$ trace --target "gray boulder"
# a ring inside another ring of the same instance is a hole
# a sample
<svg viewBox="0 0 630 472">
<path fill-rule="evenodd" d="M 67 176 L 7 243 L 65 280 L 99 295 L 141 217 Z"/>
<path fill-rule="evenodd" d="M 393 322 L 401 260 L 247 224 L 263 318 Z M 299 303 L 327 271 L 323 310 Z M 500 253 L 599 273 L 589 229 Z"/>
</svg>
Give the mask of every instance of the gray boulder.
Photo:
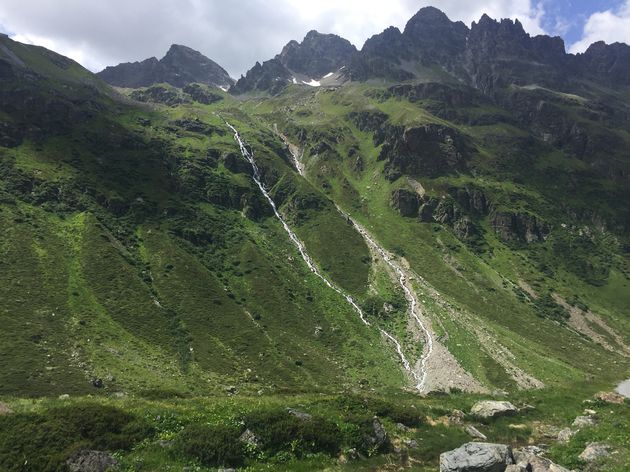
<svg viewBox="0 0 630 472">
<path fill-rule="evenodd" d="M 580 459 L 586 462 L 593 462 L 597 461 L 602 458 L 606 457 L 610 455 L 610 446 L 602 443 L 589 443 L 585 449 L 579 456 Z"/>
<path fill-rule="evenodd" d="M 552 461 L 541 456 L 544 452 L 541 448 L 535 447 L 527 447 L 519 449 L 515 449 L 513 452 L 513 456 L 516 463 L 525 466 L 528 471 L 535 472 L 570 472 L 569 470 L 552 462 Z"/>
<path fill-rule="evenodd" d="M 118 465 L 118 463 L 108 452 L 89 450 L 82 450 L 77 453 L 66 462 L 68 469 L 72 472 L 105 472 Z"/>
<path fill-rule="evenodd" d="M 490 400 L 486 401 L 480 401 L 473 406 L 471 410 L 471 414 L 481 417 L 488 418 L 504 416 L 511 416 L 516 414 L 518 410 L 512 403 L 505 401 L 495 401 Z"/>
<path fill-rule="evenodd" d="M 576 417 L 572 425 L 574 427 L 579 428 L 595 426 L 597 423 L 595 419 L 591 416 L 579 416 L 577 417 Z"/>
<path fill-rule="evenodd" d="M 12 411 L 11 409 L 6 403 L 0 402 L 0 416 L 5 415 L 12 413 Z"/>
<path fill-rule="evenodd" d="M 498 444 L 484 443 L 467 443 L 457 449 L 440 454 L 440 472 L 504 472 L 507 466 L 514 463 L 510 446 Z"/>
</svg>

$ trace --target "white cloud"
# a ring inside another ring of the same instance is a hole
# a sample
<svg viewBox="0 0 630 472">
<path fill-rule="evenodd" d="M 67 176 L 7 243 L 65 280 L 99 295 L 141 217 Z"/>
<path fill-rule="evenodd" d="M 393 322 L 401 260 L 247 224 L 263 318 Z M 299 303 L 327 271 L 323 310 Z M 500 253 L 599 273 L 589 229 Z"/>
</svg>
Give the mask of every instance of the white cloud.
<svg viewBox="0 0 630 472">
<path fill-rule="evenodd" d="M 452 20 L 461 20 L 468 24 L 479 19 L 484 12 L 494 18 L 519 18 L 526 30 L 533 34 L 542 33 L 542 1 L 522 0 L 281 0 L 112 0 L 103 1 L 68 0 L 1 0 L 0 5 L 0 23 L 7 29 L 16 33 L 15 39 L 44 46 L 74 59 L 93 70 L 121 62 L 141 60 L 152 56 L 161 57 L 172 43 L 184 44 L 199 50 L 225 67 L 233 76 L 238 76 L 258 61 L 270 59 L 291 39 L 300 39 L 311 29 L 339 34 L 360 48 L 366 39 L 391 25 L 403 28 L 407 20 L 421 7 L 431 5 L 441 8 Z"/>
<path fill-rule="evenodd" d="M 603 40 L 607 43 L 622 42 L 630 44 L 630 0 L 626 0 L 624 4 L 617 10 L 608 10 L 592 14 L 588 19 L 584 27 L 582 38 L 570 47 L 569 51 L 573 53 L 584 52 L 592 43 Z"/>
</svg>

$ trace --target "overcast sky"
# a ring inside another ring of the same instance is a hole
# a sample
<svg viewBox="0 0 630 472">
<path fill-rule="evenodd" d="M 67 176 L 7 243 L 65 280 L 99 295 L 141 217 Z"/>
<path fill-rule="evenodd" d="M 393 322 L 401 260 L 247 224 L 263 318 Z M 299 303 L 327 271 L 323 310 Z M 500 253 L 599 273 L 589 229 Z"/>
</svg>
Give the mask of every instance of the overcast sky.
<svg viewBox="0 0 630 472">
<path fill-rule="evenodd" d="M 122 62 L 141 60 L 153 56 L 161 58 L 172 43 L 184 44 L 200 51 L 225 67 L 236 79 L 256 62 L 270 59 L 291 39 L 301 40 L 310 29 L 338 34 L 348 39 L 359 48 L 367 38 L 391 25 L 403 28 L 407 20 L 422 6 L 433 5 L 445 11 L 451 19 L 463 21 L 469 25 L 485 12 L 494 18 L 519 18 L 530 34 L 544 33 L 564 36 L 569 52 L 581 52 L 596 40 L 630 42 L 630 0 L 328 0 L 0 0 L 0 29 L 19 41 L 41 45 L 73 58 L 93 71 Z"/>
</svg>

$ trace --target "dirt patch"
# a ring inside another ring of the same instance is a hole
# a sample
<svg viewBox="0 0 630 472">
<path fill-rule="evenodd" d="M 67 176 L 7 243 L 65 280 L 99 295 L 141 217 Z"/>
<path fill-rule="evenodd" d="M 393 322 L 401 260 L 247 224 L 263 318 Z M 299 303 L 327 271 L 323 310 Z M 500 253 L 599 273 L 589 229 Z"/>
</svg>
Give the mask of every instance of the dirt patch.
<svg viewBox="0 0 630 472">
<path fill-rule="evenodd" d="M 606 350 L 620 354 L 626 357 L 630 357 L 630 347 L 625 344 L 623 338 L 602 319 L 597 315 L 591 311 L 585 311 L 578 307 L 570 305 L 559 294 L 554 294 L 552 298 L 559 304 L 569 313 L 570 317 L 568 323 L 570 327 L 599 344 Z M 592 328 L 596 326 L 604 332 L 608 334 L 606 337 Z"/>
</svg>

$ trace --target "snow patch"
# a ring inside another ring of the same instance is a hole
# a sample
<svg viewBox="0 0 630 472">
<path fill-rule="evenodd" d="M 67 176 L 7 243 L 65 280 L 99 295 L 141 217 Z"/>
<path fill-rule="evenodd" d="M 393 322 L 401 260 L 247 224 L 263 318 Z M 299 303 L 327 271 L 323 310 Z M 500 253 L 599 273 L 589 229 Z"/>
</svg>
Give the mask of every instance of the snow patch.
<svg viewBox="0 0 630 472">
<path fill-rule="evenodd" d="M 321 85 L 321 83 L 320 82 L 313 79 L 310 82 L 302 81 L 303 84 L 313 87 L 320 87 Z"/>
<path fill-rule="evenodd" d="M 324 79 L 327 78 L 328 78 L 334 75 L 334 73 L 332 72 L 330 72 L 323 77 Z"/>
<path fill-rule="evenodd" d="M 228 91 L 228 87 L 222 86 L 218 86 L 218 88 L 224 92 L 227 92 Z"/>
<path fill-rule="evenodd" d="M 292 83 L 297 85 L 298 83 L 297 79 L 295 78 L 297 77 L 293 77 L 292 79 Z"/>
</svg>

